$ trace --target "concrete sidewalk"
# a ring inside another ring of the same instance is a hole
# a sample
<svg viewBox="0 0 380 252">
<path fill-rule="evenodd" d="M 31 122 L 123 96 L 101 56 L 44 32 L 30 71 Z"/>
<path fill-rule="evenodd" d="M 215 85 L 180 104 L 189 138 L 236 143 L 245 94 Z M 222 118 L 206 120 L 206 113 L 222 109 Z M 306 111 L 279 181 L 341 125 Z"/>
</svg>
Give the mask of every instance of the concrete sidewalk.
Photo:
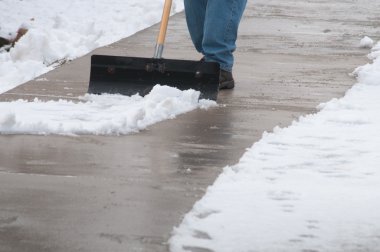
<svg viewBox="0 0 380 252">
<path fill-rule="evenodd" d="M 237 86 L 235 90 L 220 92 L 218 101 L 222 106 L 205 111 L 194 111 L 165 122 L 159 123 L 140 133 L 116 137 L 87 136 L 75 137 L 51 136 L 0 135 L 0 251 L 5 252 L 79 251 L 84 252 L 123 251 L 167 251 L 167 241 L 173 227 L 179 224 L 182 217 L 204 193 L 205 189 L 214 181 L 224 166 L 236 163 L 248 147 L 261 138 L 263 131 L 271 131 L 275 125 L 285 126 L 301 115 L 314 112 L 317 105 L 334 97 L 339 97 L 356 82 L 349 74 L 354 68 L 367 62 L 366 56 L 368 50 L 357 47 L 364 34 L 379 39 L 378 28 L 380 24 L 380 3 L 370 0 L 339 0 L 335 1 L 317 0 L 300 1 L 294 0 L 258 0 L 249 2 L 240 31 L 235 71 Z M 87 91 L 90 62 L 87 55 L 0 96 L 1 102 L 20 98 L 29 99 L 36 97 L 47 100 L 62 98 L 74 99 Z M 109 46 L 97 50 L 93 53 L 102 54 L 152 57 L 158 25 Z M 199 59 L 189 40 L 183 14 L 178 14 L 171 19 L 164 57 L 179 59 Z"/>
</svg>

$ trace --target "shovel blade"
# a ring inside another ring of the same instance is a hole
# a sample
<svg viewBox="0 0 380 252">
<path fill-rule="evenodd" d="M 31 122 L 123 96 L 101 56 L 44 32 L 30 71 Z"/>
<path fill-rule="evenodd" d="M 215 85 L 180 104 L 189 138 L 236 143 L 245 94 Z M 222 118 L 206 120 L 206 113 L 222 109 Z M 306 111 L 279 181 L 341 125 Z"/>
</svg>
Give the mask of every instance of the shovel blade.
<svg viewBox="0 0 380 252">
<path fill-rule="evenodd" d="M 91 59 L 91 72 L 88 93 L 97 94 L 107 93 L 112 94 L 119 94 L 131 96 L 138 93 L 143 96 L 149 93 L 156 84 L 171 86 L 183 90 L 193 89 L 200 92 L 200 99 L 204 99 L 217 100 L 219 85 L 219 75 L 220 71 L 219 64 L 214 62 L 191 61 L 185 60 L 161 59 L 114 56 L 98 55 L 93 55 Z"/>
</svg>

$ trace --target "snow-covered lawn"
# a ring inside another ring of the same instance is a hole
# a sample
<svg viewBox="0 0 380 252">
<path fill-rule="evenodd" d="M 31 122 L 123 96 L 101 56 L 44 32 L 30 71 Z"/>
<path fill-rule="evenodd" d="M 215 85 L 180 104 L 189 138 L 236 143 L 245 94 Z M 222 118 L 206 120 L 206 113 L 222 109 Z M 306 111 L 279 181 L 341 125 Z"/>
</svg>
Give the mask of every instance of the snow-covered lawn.
<svg viewBox="0 0 380 252">
<path fill-rule="evenodd" d="M 206 194 L 185 217 L 181 225 L 174 229 L 170 244 L 172 252 L 188 251 L 192 248 L 204 249 L 199 251 L 237 252 L 260 251 L 276 252 L 281 251 L 291 252 L 298 251 L 379 251 L 380 246 L 380 54 L 380 43 L 372 49 L 370 56 L 375 62 L 358 68 L 354 73 L 358 82 L 342 99 L 335 99 L 319 106 L 320 112 L 300 118 L 287 128 L 276 128 L 273 133 L 267 133 L 244 154 L 239 163 L 231 167 L 226 167 L 214 184 L 208 188 Z"/>
<path fill-rule="evenodd" d="M 98 47 L 106 45 L 131 35 L 136 32 L 160 21 L 164 1 L 132 0 L 70 0 L 66 1 L 58 0 L 26 0 L 22 1 L 16 0 L 0 0 L 0 37 L 8 38 L 14 38 L 18 29 L 23 26 L 28 29 L 27 34 L 8 52 L 0 50 L 0 93 L 7 91 L 52 69 L 64 61 L 79 57 Z M 173 0 L 173 13 L 183 10 L 183 0 Z"/>
</svg>

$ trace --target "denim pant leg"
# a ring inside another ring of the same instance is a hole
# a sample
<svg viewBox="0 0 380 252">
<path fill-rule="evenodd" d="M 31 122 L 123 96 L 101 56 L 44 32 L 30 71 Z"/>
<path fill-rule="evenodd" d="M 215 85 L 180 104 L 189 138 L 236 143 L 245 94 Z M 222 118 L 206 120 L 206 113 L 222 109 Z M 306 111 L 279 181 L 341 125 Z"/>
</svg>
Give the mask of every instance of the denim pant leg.
<svg viewBox="0 0 380 252">
<path fill-rule="evenodd" d="M 186 19 L 189 32 L 193 43 L 197 51 L 204 54 L 202 46 L 204 30 L 205 17 L 206 13 L 207 1 L 209 0 L 184 0 Z"/>
<path fill-rule="evenodd" d="M 192 40 L 197 51 L 202 53 L 207 61 L 214 61 L 220 63 L 221 69 L 228 71 L 232 71 L 234 59 L 233 58 L 233 53 L 236 48 L 236 43 L 238 27 L 247 2 L 247 0 L 184 0 L 187 23 Z"/>
<path fill-rule="evenodd" d="M 239 24 L 243 14 L 247 1 L 248 0 L 208 0 L 204 28 L 204 32 L 202 46 L 203 52 L 207 61 L 215 61 L 221 64 L 220 65 L 221 69 L 228 71 L 232 71 L 234 60 L 233 53 L 236 48 L 236 42 Z M 199 0 L 193 0 L 194 2 Z"/>
</svg>

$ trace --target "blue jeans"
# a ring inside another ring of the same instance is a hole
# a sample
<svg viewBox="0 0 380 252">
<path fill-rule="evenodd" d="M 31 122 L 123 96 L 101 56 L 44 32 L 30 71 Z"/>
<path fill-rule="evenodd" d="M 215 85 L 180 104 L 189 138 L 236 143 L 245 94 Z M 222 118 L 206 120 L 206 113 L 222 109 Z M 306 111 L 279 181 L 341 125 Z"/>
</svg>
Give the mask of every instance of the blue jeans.
<svg viewBox="0 0 380 252">
<path fill-rule="evenodd" d="M 241 19 L 247 2 L 247 0 L 184 0 L 187 25 L 194 45 L 197 51 L 203 54 L 206 61 L 218 62 L 223 70 L 231 72 L 234 62 L 233 52 L 235 51 L 238 28 Z"/>
</svg>

